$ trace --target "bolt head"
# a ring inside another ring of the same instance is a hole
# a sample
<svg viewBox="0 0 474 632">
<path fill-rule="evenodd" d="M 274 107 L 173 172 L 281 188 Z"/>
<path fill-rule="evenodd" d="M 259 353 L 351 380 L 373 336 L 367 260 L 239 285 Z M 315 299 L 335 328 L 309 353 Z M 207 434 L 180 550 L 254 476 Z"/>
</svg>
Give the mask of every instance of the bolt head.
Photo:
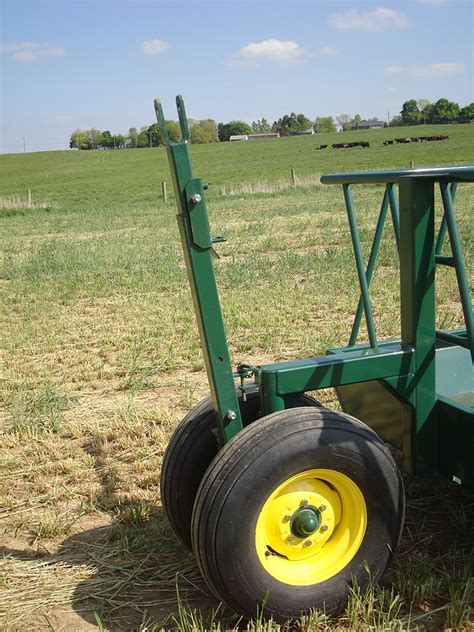
<svg viewBox="0 0 474 632">
<path fill-rule="evenodd" d="M 293 535 L 289 535 L 287 538 L 287 541 L 293 541 L 295 539 Z"/>
<path fill-rule="evenodd" d="M 196 204 L 200 202 L 201 202 L 202 197 L 201 196 L 199 193 L 197 193 L 192 196 L 192 201 Z"/>
<path fill-rule="evenodd" d="M 320 513 L 321 512 L 323 512 L 327 509 L 326 505 L 322 504 L 319 508 Z"/>
<path fill-rule="evenodd" d="M 320 530 L 322 532 L 326 532 L 328 529 L 328 525 L 323 525 Z"/>
<path fill-rule="evenodd" d="M 306 540 L 308 541 L 305 541 L 304 546 L 308 547 L 312 545 L 314 543 L 310 540 Z"/>
<path fill-rule="evenodd" d="M 308 501 L 305 499 L 306 500 L 302 500 L 300 504 L 301 507 L 304 507 L 308 505 Z"/>
<path fill-rule="evenodd" d="M 291 518 L 292 516 L 288 514 L 284 516 L 284 520 L 287 522 L 291 521 Z"/>
<path fill-rule="evenodd" d="M 226 418 L 232 421 L 236 419 L 237 415 L 236 415 L 235 411 L 229 410 L 226 414 Z"/>
</svg>

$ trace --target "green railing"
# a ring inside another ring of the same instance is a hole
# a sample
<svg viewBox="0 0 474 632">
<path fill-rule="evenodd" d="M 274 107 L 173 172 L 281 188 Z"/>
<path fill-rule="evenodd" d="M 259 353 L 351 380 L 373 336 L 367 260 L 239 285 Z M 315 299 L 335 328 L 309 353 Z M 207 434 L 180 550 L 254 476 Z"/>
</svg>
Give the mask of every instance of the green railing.
<svg viewBox="0 0 474 632">
<path fill-rule="evenodd" d="M 322 184 L 342 184 L 360 288 L 360 296 L 352 329 L 347 346 L 352 346 L 356 343 L 363 314 L 365 317 L 370 347 L 377 348 L 378 344 L 369 291 L 389 207 L 390 209 L 397 249 L 400 253 L 400 222 L 398 202 L 394 187 L 402 178 L 415 177 L 430 180 L 434 184 L 439 183 L 443 207 L 443 214 L 435 246 L 435 263 L 455 268 L 455 270 L 465 324 L 465 332 L 436 331 L 437 338 L 468 348 L 474 361 L 474 336 L 473 311 L 460 239 L 455 215 L 454 202 L 458 182 L 474 182 L 474 166 L 468 166 L 396 170 L 360 173 L 346 173 L 326 175 L 321 177 Z M 385 189 L 367 264 L 365 265 L 357 224 L 356 215 L 351 190 L 351 184 L 385 184 Z M 452 255 L 448 256 L 441 254 L 446 234 L 448 234 Z"/>
</svg>

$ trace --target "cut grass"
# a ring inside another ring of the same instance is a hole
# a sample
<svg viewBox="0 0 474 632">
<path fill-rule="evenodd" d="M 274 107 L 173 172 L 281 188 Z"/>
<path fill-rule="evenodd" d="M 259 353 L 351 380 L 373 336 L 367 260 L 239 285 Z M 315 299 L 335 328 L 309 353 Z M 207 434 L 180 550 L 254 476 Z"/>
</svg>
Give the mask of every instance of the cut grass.
<svg viewBox="0 0 474 632">
<path fill-rule="evenodd" d="M 157 202 L 157 181 L 168 178 L 162 149 L 123 152 L 70 152 L 0 157 L 5 173 L 0 194 L 14 195 L 31 184 L 35 199 L 48 201 L 48 209 L 29 209 L 5 216 L 3 273 L 5 350 L 0 488 L 2 553 L 0 616 L 7 629 L 86 629 L 87 625 L 109 629 L 231 629 L 244 624 L 210 598 L 193 560 L 176 544 L 160 507 L 159 474 L 164 449 L 176 424 L 207 391 L 203 361 L 174 219 L 174 205 Z M 265 363 L 315 355 L 346 343 L 357 302 L 357 283 L 341 190 L 314 184 L 312 175 L 325 171 L 407 165 L 412 158 L 421 164 L 467 160 L 474 126 L 452 126 L 449 143 L 382 148 L 377 145 L 365 151 L 315 152 L 312 138 L 192 148 L 197 174 L 211 181 L 209 209 L 214 234 L 224 234 L 230 241 L 219 246 L 216 268 L 233 362 Z M 402 544 L 389 573 L 363 597 L 355 588 L 347 611 L 336 621 L 316 612 L 300 620 L 300 630 L 436 630 L 466 627 L 471 619 L 472 499 L 456 488 L 408 482 L 409 509 Z M 398 261 L 388 225 L 371 291 L 379 337 L 388 337 L 399 333 Z M 353 188 L 364 251 L 368 252 L 382 194 L 380 186 Z M 462 323 L 453 271 L 444 269 L 437 274 L 438 323 L 452 328 Z M 468 268 L 472 269 L 473 190 L 461 185 L 455 202 Z M 288 630 L 288 626 L 257 620 L 248 624 L 248 630 Z M 288 186 L 290 165 L 303 181 L 295 188 Z M 333 407 L 334 395 L 326 392 L 316 396 Z"/>
</svg>

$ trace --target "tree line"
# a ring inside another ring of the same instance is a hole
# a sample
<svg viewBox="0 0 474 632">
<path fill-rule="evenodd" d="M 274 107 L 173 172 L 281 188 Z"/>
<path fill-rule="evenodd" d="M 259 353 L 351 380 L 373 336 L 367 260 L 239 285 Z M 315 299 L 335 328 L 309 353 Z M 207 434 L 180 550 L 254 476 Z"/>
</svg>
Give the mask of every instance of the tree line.
<svg viewBox="0 0 474 632">
<path fill-rule="evenodd" d="M 339 114 L 335 119 L 331 116 L 319 117 L 313 122 L 305 114 L 292 112 L 283 116 L 271 124 L 263 117 L 250 125 L 242 120 L 234 120 L 227 123 L 217 123 L 211 119 L 197 120 L 189 119 L 191 143 L 197 144 L 229 141 L 231 136 L 240 135 L 274 133 L 278 132 L 282 137 L 302 134 L 313 130 L 319 133 L 336 131 L 336 121 L 341 130 L 348 130 L 357 122 L 362 120 L 360 115 Z M 426 99 L 411 99 L 404 102 L 400 114 L 395 116 L 383 126 L 390 127 L 427 124 L 466 123 L 474 120 L 474 102 L 461 108 L 458 103 L 442 98 L 432 104 Z M 70 148 L 85 150 L 102 148 L 110 149 L 156 147 L 164 144 L 157 123 L 139 129 L 134 127 L 130 128 L 127 135 L 113 134 L 108 130 L 102 132 L 95 128 L 87 130 L 76 129 L 71 135 Z M 175 120 L 166 121 L 170 140 L 177 142 L 180 137 L 180 126 Z M 370 122 L 378 119 L 369 119 Z"/>
</svg>

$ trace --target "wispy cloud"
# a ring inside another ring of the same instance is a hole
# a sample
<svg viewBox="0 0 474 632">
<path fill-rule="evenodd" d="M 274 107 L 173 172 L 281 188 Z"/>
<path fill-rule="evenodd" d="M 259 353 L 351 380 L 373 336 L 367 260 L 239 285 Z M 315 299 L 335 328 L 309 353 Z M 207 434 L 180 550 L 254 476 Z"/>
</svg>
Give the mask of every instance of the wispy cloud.
<svg viewBox="0 0 474 632">
<path fill-rule="evenodd" d="M 170 48 L 170 44 L 162 40 L 158 39 L 153 39 L 151 40 L 143 41 L 141 46 L 142 48 L 142 52 L 147 55 L 158 55 L 162 54 Z"/>
<path fill-rule="evenodd" d="M 260 42 L 248 44 L 235 53 L 227 63 L 231 65 L 257 65 L 267 62 L 271 62 L 283 65 L 303 61 L 309 57 L 310 53 L 294 41 L 284 41 L 276 39 L 268 39 Z"/>
<path fill-rule="evenodd" d="M 416 2 L 420 4 L 431 5 L 438 5 L 447 4 L 448 0 L 416 0 Z"/>
<path fill-rule="evenodd" d="M 332 56 L 338 54 L 339 50 L 329 47 L 321 47 L 317 52 L 322 56 Z"/>
<path fill-rule="evenodd" d="M 360 11 L 357 9 L 351 9 L 347 11 L 329 14 L 327 19 L 329 24 L 334 27 L 341 30 L 385 31 L 390 28 L 405 28 L 411 25 L 406 14 L 389 8 L 380 7 L 373 10 L 365 11 Z"/>
<path fill-rule="evenodd" d="M 384 72 L 388 74 L 402 74 L 418 78 L 428 78 L 454 74 L 462 74 L 465 70 L 465 64 L 461 63 L 438 63 L 434 64 L 401 66 L 396 65 L 385 67 Z"/>
<path fill-rule="evenodd" d="M 63 46 L 46 43 L 30 42 L 20 42 L 18 43 L 8 43 L 0 46 L 0 51 L 6 54 L 13 60 L 25 62 L 35 62 L 47 57 L 60 57 L 67 54 L 66 48 Z"/>
</svg>

